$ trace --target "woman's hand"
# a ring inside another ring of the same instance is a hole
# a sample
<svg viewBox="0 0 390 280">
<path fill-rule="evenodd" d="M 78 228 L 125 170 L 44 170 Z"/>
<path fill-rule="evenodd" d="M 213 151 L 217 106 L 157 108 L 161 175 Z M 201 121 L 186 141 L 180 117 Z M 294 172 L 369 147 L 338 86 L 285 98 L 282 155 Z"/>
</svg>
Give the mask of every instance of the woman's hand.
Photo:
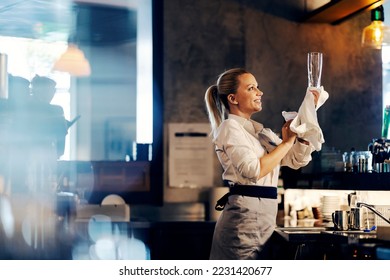
<svg viewBox="0 0 390 280">
<path fill-rule="evenodd" d="M 259 179 L 265 176 L 271 172 L 281 161 L 286 155 L 292 147 L 296 139 L 297 135 L 290 129 L 290 125 L 293 120 L 289 120 L 283 125 L 282 130 L 282 142 L 273 150 L 269 153 L 265 154 L 259 158 L 260 164 L 261 165 L 260 172 L 257 179 Z"/>
<path fill-rule="evenodd" d="M 310 89 L 310 91 L 314 96 L 314 101 L 315 107 L 317 107 L 318 99 L 319 101 L 320 92 L 316 89 Z"/>
<path fill-rule="evenodd" d="M 297 135 L 295 132 L 291 131 L 290 126 L 290 125 L 293 120 L 289 120 L 283 125 L 282 130 L 282 140 L 285 142 L 289 142 L 294 143 L 295 139 L 296 139 Z"/>
</svg>

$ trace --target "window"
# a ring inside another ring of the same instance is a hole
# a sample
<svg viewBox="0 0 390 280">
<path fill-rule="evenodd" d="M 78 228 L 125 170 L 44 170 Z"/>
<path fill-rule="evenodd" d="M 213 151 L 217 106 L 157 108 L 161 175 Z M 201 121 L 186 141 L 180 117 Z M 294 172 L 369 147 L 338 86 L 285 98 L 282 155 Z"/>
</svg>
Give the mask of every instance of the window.
<svg viewBox="0 0 390 280">
<path fill-rule="evenodd" d="M 46 76 L 56 81 L 57 85 L 57 91 L 51 103 L 62 106 L 63 107 L 66 119 L 70 120 L 70 95 L 69 91 L 70 87 L 70 76 L 66 73 L 57 72 L 53 73 L 51 70 L 52 65 L 59 55 L 65 51 L 67 44 L 66 42 L 60 40 L 53 42 L 49 42 L 41 40 L 13 37 L 0 36 L 0 53 L 7 54 L 8 64 L 7 62 L 8 73 L 14 76 L 19 76 L 31 81 L 35 75 Z M 70 129 L 66 141 L 65 151 L 61 159 L 66 160 L 70 158 L 69 140 L 71 133 Z"/>
<path fill-rule="evenodd" d="M 8 55 L 8 70 L 11 74 L 24 77 L 31 81 L 35 74 L 49 77 L 57 81 L 57 92 L 52 102 L 63 107 L 66 118 L 70 120 L 81 114 L 80 120 L 68 131 L 64 156 L 58 162 L 58 173 L 63 174 L 62 170 L 72 169 L 79 164 L 99 164 L 105 167 L 119 162 L 124 165 L 129 172 L 132 182 L 140 182 L 137 176 L 144 176 L 150 183 L 145 184 L 144 188 L 135 190 L 128 187 L 121 189 L 112 181 L 101 181 L 109 193 L 120 193 L 128 203 L 153 203 L 160 204 L 162 200 L 163 177 L 162 60 L 162 1 L 144 0 L 129 0 L 116 2 L 111 5 L 102 0 L 90 1 L 74 1 L 71 9 L 67 5 L 71 2 L 59 1 L 34 1 L 34 5 L 29 1 L 20 1 L 5 11 L 0 19 L 3 28 L 0 31 L 0 52 Z M 72 77 L 67 73 L 52 72 L 53 63 L 66 50 L 68 41 L 77 44 L 91 64 L 91 75 L 87 77 Z M 148 173 L 133 167 L 146 166 Z M 133 156 L 136 150 L 137 159 Z M 97 198 L 93 203 L 99 203 Z M 81 168 L 80 172 L 88 169 Z M 86 186 L 92 188 L 94 184 Z M 98 189 L 95 193 L 100 194 Z"/>
</svg>

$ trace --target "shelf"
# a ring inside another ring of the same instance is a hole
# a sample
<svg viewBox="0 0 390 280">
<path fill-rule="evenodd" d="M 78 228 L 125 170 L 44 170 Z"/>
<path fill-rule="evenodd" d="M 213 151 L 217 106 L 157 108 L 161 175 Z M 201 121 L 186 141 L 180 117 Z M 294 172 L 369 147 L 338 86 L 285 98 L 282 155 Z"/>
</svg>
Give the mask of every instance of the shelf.
<svg viewBox="0 0 390 280">
<path fill-rule="evenodd" d="M 283 176 L 284 188 L 296 188 L 301 189 L 305 188 L 314 189 L 331 189 L 354 190 L 390 190 L 390 173 L 351 173 L 343 172 L 315 173 L 311 174 L 307 173 L 289 172 Z"/>
</svg>

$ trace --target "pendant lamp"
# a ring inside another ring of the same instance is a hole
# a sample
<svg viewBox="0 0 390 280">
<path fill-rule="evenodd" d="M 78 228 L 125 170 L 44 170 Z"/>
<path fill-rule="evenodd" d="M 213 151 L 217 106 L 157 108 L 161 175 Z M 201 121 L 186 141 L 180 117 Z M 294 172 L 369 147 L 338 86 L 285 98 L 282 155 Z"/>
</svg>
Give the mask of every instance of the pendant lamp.
<svg viewBox="0 0 390 280">
<path fill-rule="evenodd" d="M 91 70 L 89 62 L 85 57 L 83 52 L 77 45 L 78 39 L 76 27 L 76 23 L 78 16 L 79 11 L 76 6 L 73 6 L 72 15 L 73 15 L 72 24 L 73 27 L 68 38 L 68 46 L 66 50 L 55 63 L 52 70 L 56 71 L 67 72 L 72 76 L 80 77 L 87 76 L 91 75 Z"/>
<path fill-rule="evenodd" d="M 389 27 L 384 25 L 384 11 L 383 6 L 379 6 L 371 10 L 371 24 L 363 29 L 362 38 L 362 46 L 364 47 L 376 49 L 381 49 L 385 45 L 390 45 L 390 32 Z"/>
<path fill-rule="evenodd" d="M 88 76 L 91 74 L 91 70 L 89 62 L 85 57 L 83 52 L 78 48 L 76 44 L 70 42 L 67 49 L 60 57 L 55 63 L 53 67 L 53 70 L 64 72 L 68 72 L 72 76 L 82 77 L 83 76 Z"/>
</svg>

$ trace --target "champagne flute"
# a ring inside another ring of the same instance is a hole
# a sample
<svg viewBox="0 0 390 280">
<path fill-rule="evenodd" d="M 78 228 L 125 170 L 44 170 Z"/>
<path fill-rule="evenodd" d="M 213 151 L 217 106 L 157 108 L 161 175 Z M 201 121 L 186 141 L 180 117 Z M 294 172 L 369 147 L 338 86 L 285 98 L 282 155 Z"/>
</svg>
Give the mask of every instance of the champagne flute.
<svg viewBox="0 0 390 280">
<path fill-rule="evenodd" d="M 309 52 L 307 57 L 308 77 L 308 86 L 311 87 L 319 88 L 321 85 L 322 63 L 323 65 L 323 54 L 320 52 Z"/>
</svg>

